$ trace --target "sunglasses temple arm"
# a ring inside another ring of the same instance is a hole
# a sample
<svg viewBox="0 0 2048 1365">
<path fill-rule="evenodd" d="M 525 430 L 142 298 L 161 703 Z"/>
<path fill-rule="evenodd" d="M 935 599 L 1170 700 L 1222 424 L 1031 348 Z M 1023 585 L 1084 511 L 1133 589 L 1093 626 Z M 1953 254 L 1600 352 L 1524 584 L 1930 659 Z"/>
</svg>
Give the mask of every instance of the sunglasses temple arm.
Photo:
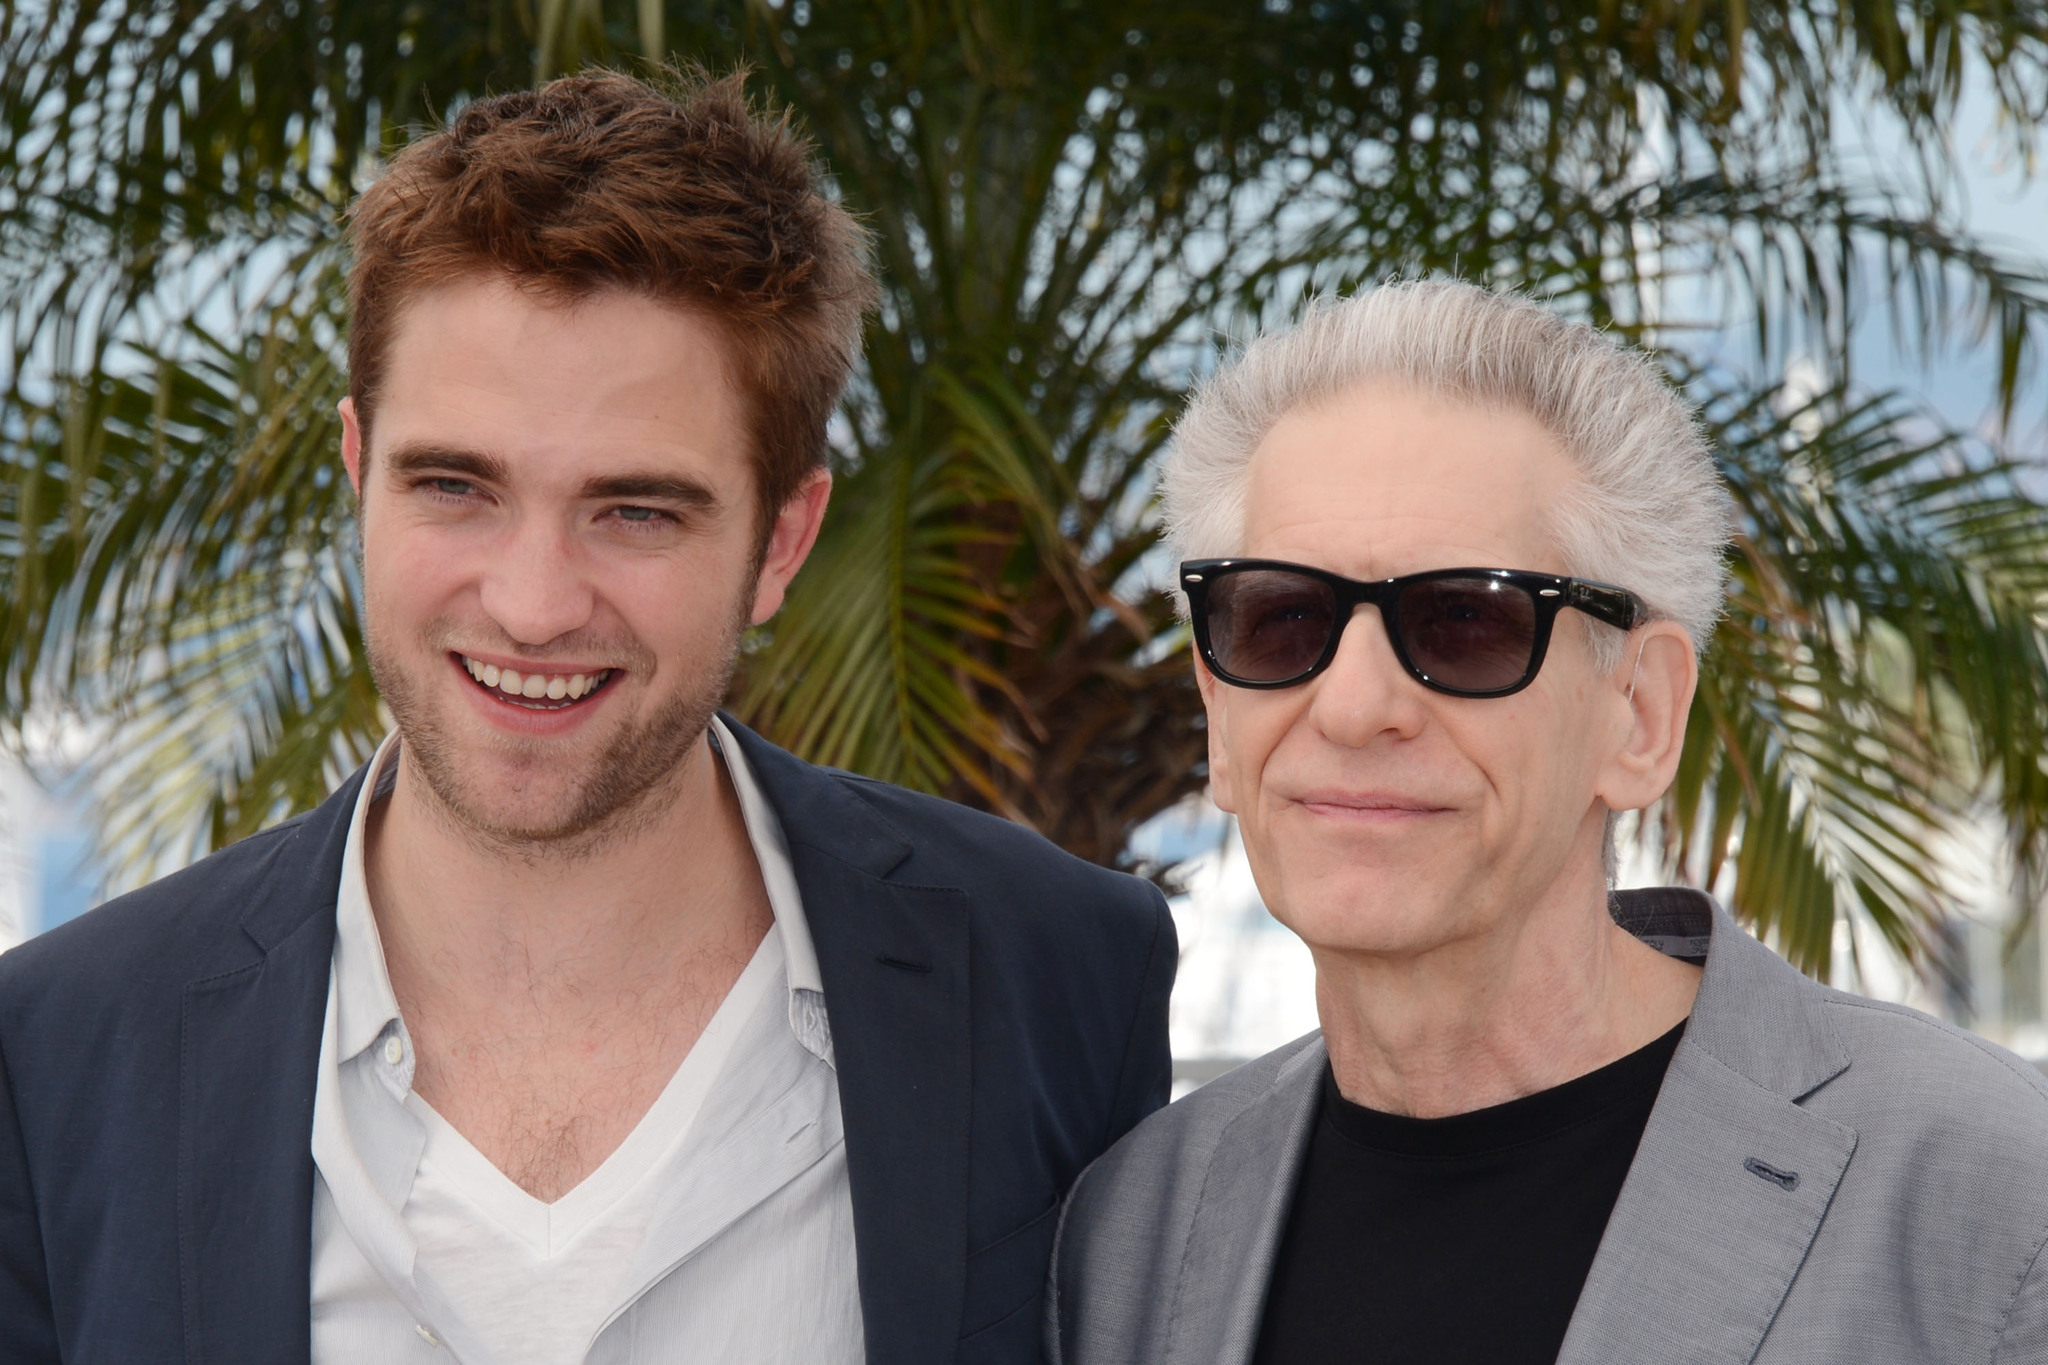
<svg viewBox="0 0 2048 1365">
<path fill-rule="evenodd" d="M 1615 586 L 1582 580 L 1571 580 L 1568 589 L 1569 604 L 1625 631 L 1631 630 L 1648 619 L 1649 613 L 1639 599 L 1626 590 Z"/>
</svg>

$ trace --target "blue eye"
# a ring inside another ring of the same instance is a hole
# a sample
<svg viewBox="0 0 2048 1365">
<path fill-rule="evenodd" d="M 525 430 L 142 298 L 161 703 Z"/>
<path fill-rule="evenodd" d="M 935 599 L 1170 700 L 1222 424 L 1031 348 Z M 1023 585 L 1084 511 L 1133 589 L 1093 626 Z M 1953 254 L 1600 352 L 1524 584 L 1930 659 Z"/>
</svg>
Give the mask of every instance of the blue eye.
<svg viewBox="0 0 2048 1365">
<path fill-rule="evenodd" d="M 616 509 L 618 514 L 621 518 L 630 522 L 641 523 L 649 522 L 658 518 L 661 514 L 653 508 L 627 506 Z"/>
<path fill-rule="evenodd" d="M 437 478 L 432 481 L 435 490 L 446 495 L 457 497 L 465 497 L 475 492 L 475 486 L 468 481 L 455 478 Z"/>
</svg>

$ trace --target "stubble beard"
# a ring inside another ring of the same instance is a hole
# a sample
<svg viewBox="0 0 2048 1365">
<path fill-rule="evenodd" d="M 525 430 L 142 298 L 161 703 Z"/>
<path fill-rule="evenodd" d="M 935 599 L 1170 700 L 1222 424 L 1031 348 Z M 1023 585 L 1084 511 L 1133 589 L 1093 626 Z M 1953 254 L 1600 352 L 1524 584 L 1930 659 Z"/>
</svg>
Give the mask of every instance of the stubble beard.
<svg viewBox="0 0 2048 1365">
<path fill-rule="evenodd" d="M 422 780 L 433 816 L 455 835 L 492 854 L 532 862 L 582 859 L 649 830 L 673 807 L 698 744 L 727 691 L 736 668 L 739 643 L 748 622 L 744 602 L 723 631 L 711 665 L 687 681 L 642 723 L 621 728 L 570 782 L 566 800 L 553 795 L 532 804 L 558 808 L 552 818 L 516 819 L 494 811 L 480 797 L 478 777 L 465 760 L 476 748 L 456 738 L 433 697 L 432 682 L 407 669 L 366 623 L 365 645 L 372 676 L 398 727 L 405 761 Z M 490 743 L 498 754 L 514 757 L 527 770 L 546 774 L 552 757 L 542 743 L 499 734 Z M 598 657 L 621 659 L 629 676 L 649 676 L 651 655 L 636 640 L 606 645 Z M 437 668 L 452 650 L 453 623 L 436 622 L 424 632 L 425 657 Z"/>
</svg>

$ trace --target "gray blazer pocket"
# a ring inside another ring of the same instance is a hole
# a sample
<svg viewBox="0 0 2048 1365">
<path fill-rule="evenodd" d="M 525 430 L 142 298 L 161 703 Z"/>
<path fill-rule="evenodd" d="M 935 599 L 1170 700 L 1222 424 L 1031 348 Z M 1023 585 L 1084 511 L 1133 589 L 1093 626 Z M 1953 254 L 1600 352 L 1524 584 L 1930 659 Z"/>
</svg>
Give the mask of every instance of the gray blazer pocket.
<svg viewBox="0 0 2048 1365">
<path fill-rule="evenodd" d="M 1036 1332 L 1037 1313 L 1022 1314 L 1022 1310 L 1035 1307 L 1043 1293 L 1060 1206 L 1057 1200 L 1042 1213 L 968 1257 L 965 1269 L 965 1294 L 961 1334 L 964 1339 L 1023 1315 Z"/>
</svg>

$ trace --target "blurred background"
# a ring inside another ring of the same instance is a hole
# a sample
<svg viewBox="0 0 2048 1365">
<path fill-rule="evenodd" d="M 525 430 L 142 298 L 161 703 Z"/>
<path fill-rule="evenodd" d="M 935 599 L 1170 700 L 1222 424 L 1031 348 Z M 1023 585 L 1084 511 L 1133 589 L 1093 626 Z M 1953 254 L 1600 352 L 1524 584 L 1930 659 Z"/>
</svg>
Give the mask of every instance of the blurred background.
<svg viewBox="0 0 2048 1365">
<path fill-rule="evenodd" d="M 1184 946 L 1174 1048 L 1190 1081 L 1314 1026 L 1307 953 L 1263 910 L 1230 821 L 1205 802 L 1205 738 L 1158 535 L 1152 473 L 1183 395 L 1233 347 L 1317 294 L 1432 270 L 1524 290 L 1652 349 L 1701 409 L 1742 515 L 1728 617 L 1713 643 L 1674 791 L 1626 829 L 1623 884 L 1682 881 L 1712 889 L 1803 969 L 1847 987 L 1915 1003 L 2048 1060 L 2042 913 L 2048 881 L 2048 190 L 2034 174 L 2048 92 L 2048 2 L 1803 5 L 1778 0 L 730 0 L 0 0 L 0 816 L 0 946 L 320 800 L 384 729 L 360 646 L 351 500 L 337 464 L 348 202 L 387 156 L 468 100 L 589 65 L 747 67 L 758 100 L 790 112 L 873 234 L 885 293 L 833 441 L 839 487 L 825 536 L 783 614 L 751 640 L 732 708 L 799 753 L 1002 812 L 1087 857 L 1159 878 L 1173 894 Z"/>
</svg>

